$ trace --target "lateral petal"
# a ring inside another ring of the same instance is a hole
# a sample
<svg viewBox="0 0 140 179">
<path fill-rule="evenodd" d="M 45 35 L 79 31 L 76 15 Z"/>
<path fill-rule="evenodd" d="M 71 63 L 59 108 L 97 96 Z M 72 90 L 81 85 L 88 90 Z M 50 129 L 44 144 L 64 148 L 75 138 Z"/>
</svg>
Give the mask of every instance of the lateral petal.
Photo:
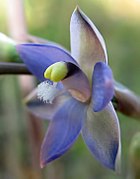
<svg viewBox="0 0 140 179">
<path fill-rule="evenodd" d="M 87 120 L 85 120 L 85 123 L 83 128 L 82 129 L 82 135 L 84 140 L 90 151 L 100 163 L 109 168 L 114 170 L 118 170 L 119 169 L 120 149 L 121 148 L 120 143 L 120 129 L 118 119 L 116 114 L 111 103 L 102 111 L 97 113 L 93 112 L 91 107 L 88 109 L 87 114 Z"/>
<path fill-rule="evenodd" d="M 67 103 L 70 97 L 68 93 L 63 93 L 59 95 L 55 97 L 55 98 L 52 103 L 53 104 L 47 103 L 46 103 L 38 99 L 36 94 L 32 97 L 34 98 L 27 97 L 27 99 L 25 99 L 25 102 L 28 110 L 36 116 L 42 119 L 49 120 L 53 120 L 53 118 L 57 111 L 59 111 L 64 105 L 65 107 L 65 103 Z"/>
<path fill-rule="evenodd" d="M 56 112 L 50 124 L 47 132 L 42 145 L 41 150 L 40 163 L 41 161 L 41 167 L 43 167 L 48 163 L 58 158 L 66 152 L 72 145 L 79 135 L 82 127 L 83 126 L 83 122 L 85 118 L 86 110 L 86 106 L 82 103 L 78 102 L 78 101 L 71 97 L 69 97 L 68 101 Z"/>
<path fill-rule="evenodd" d="M 87 77 L 81 69 L 75 65 L 71 63 L 67 63 L 68 71 L 69 71 L 68 74 L 64 80 L 62 80 L 62 83 L 64 86 L 71 94 L 74 98 L 82 102 L 84 102 L 88 101 L 91 95 L 91 91 L 89 82 Z"/>
</svg>

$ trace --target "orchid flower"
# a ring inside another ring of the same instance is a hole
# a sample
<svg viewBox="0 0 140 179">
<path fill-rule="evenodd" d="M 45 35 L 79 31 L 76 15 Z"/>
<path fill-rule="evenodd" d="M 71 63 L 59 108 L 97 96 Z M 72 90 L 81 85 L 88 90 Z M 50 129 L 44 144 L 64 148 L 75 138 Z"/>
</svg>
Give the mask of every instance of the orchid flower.
<svg viewBox="0 0 140 179">
<path fill-rule="evenodd" d="M 73 144 L 79 135 L 81 134 L 89 150 L 101 164 L 111 169 L 115 170 L 117 169 L 120 156 L 120 129 L 118 119 L 112 104 L 110 102 L 114 93 L 113 78 L 111 70 L 108 63 L 106 47 L 103 38 L 95 26 L 85 14 L 78 8 L 76 8 L 72 15 L 70 25 L 71 50 L 71 54 L 60 46 L 52 43 L 46 44 L 20 44 L 16 46 L 17 51 L 20 57 L 27 66 L 31 73 L 35 75 L 41 82 L 38 86 L 37 91 L 38 99 L 35 103 L 30 102 L 28 105 L 31 110 L 40 117 L 50 120 L 50 123 L 41 148 L 41 154 L 40 159 L 42 167 L 63 155 Z"/>
</svg>

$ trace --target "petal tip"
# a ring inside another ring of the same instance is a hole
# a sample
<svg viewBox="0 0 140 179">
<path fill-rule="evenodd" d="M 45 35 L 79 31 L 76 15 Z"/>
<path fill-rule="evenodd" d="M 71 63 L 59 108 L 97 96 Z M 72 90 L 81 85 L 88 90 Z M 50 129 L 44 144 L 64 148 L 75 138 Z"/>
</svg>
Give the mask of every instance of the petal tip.
<svg viewBox="0 0 140 179">
<path fill-rule="evenodd" d="M 42 170 L 45 166 L 43 162 L 40 162 L 40 167 Z"/>
<path fill-rule="evenodd" d="M 119 146 L 116 158 L 115 162 L 115 166 L 114 170 L 117 174 L 121 174 L 121 144 L 119 144 Z"/>
<path fill-rule="evenodd" d="M 72 15 L 71 19 L 75 18 L 73 19 L 77 18 L 76 19 L 80 17 L 83 19 L 82 15 L 83 13 L 79 6 L 80 5 L 77 5 L 74 10 L 72 14 Z"/>
<path fill-rule="evenodd" d="M 117 164 L 118 149 L 119 151 L 118 146 L 119 145 L 115 142 L 112 147 L 112 151 L 109 152 L 111 152 L 110 155 L 110 159 L 108 160 L 104 163 L 106 167 L 107 167 L 112 170 L 116 171 L 117 169 L 116 162 Z"/>
<path fill-rule="evenodd" d="M 40 168 L 42 169 L 46 166 L 47 166 L 49 162 L 50 162 L 48 158 L 45 160 L 46 159 L 42 157 L 42 153 L 41 152 L 40 159 Z"/>
<path fill-rule="evenodd" d="M 121 146 L 120 139 L 117 143 L 119 144 L 116 144 L 116 148 L 114 153 L 114 157 L 113 164 L 111 169 L 115 171 L 113 172 L 116 172 L 116 174 L 120 174 L 121 172 Z"/>
<path fill-rule="evenodd" d="M 81 11 L 80 10 L 80 9 L 79 5 L 76 5 L 75 9 L 74 9 L 73 13 Z"/>
</svg>

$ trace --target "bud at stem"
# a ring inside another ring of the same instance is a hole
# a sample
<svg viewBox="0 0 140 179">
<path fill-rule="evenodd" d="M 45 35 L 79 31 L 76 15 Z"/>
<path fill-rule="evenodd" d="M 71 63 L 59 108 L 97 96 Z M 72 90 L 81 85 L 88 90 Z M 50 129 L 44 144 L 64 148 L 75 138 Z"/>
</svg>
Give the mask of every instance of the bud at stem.
<svg viewBox="0 0 140 179">
<path fill-rule="evenodd" d="M 15 45 L 16 43 L 15 41 L 8 37 L 4 34 L 2 33 L 0 33 L 0 55 L 1 61 L 5 61 L 12 62 L 18 61 L 16 60 L 20 58 L 19 57 L 16 51 Z"/>
</svg>

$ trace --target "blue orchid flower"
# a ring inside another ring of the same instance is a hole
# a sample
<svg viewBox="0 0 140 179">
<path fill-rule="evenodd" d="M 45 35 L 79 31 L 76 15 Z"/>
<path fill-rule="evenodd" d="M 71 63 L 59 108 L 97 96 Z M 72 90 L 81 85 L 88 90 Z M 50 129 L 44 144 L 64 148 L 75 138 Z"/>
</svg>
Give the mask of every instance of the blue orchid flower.
<svg viewBox="0 0 140 179">
<path fill-rule="evenodd" d="M 108 65 L 107 53 L 105 43 L 101 35 L 95 26 L 85 14 L 78 8 L 76 8 L 72 15 L 70 25 L 71 49 L 71 54 L 58 45 L 52 43 L 46 44 L 20 44 L 15 47 L 21 58 L 28 68 L 41 82 L 38 86 L 37 92 L 38 94 L 38 100 L 28 103 L 28 107 L 37 115 L 43 118 L 50 120 L 50 123 L 41 148 L 41 155 L 40 159 L 42 167 L 63 155 L 72 145 L 81 133 L 86 144 L 90 151 L 95 157 L 99 161 L 105 166 L 113 170 L 117 170 L 120 156 L 120 129 L 118 119 L 115 111 L 110 101 L 112 98 L 114 93 L 113 78 L 111 70 Z"/>
</svg>

